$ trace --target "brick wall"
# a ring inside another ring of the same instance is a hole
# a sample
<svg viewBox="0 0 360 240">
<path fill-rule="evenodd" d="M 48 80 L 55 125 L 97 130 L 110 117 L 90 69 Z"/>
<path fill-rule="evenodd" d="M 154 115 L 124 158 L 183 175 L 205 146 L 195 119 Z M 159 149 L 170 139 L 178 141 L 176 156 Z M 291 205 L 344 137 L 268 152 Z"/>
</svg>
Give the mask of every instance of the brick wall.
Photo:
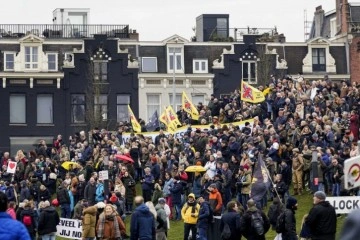
<svg viewBox="0 0 360 240">
<path fill-rule="evenodd" d="M 352 42 L 350 46 L 350 65 L 351 81 L 360 83 L 360 36 L 354 36 L 352 40 Z"/>
</svg>

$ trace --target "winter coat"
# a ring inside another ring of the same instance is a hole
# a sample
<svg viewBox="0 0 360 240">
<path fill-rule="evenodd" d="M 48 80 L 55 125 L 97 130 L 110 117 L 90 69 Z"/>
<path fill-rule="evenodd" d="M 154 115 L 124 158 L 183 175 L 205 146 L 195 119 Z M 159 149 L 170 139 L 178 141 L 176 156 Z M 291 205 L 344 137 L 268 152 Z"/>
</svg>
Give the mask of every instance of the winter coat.
<svg viewBox="0 0 360 240">
<path fill-rule="evenodd" d="M 337 219 L 336 213 L 334 207 L 330 205 L 329 201 L 322 201 L 317 204 L 311 209 L 307 218 L 306 218 L 305 222 L 310 228 L 311 233 L 312 237 L 312 240 L 334 240 L 335 238 Z"/>
<path fill-rule="evenodd" d="M 198 219 L 197 224 L 197 228 L 207 229 L 209 225 L 209 224 L 210 206 L 208 202 L 204 202 L 200 205 Z"/>
<path fill-rule="evenodd" d="M 50 200 L 51 198 L 50 192 L 46 189 L 44 191 L 40 190 L 38 193 L 38 200 L 39 202 L 42 201 Z"/>
<path fill-rule="evenodd" d="M 0 212 L 0 223 L 1 221 L 0 228 L 0 239 L 4 239 L 23 240 L 31 240 L 31 239 L 27 230 L 25 226 L 20 222 L 12 219 L 10 215 L 9 215 L 5 212 Z"/>
<path fill-rule="evenodd" d="M 214 213 L 214 215 L 221 215 L 222 206 L 223 206 L 221 193 L 216 189 L 214 189 L 209 195 L 209 202 L 210 206 L 212 209 Z"/>
<path fill-rule="evenodd" d="M 156 189 L 155 189 L 153 193 L 152 200 L 152 201 L 154 205 L 154 206 L 158 203 L 158 199 L 163 197 L 163 193 L 162 190 Z"/>
<path fill-rule="evenodd" d="M 181 214 L 184 221 L 184 223 L 192 224 L 196 224 L 197 222 L 200 206 L 195 201 L 192 203 L 185 203 L 183 207 L 182 206 Z M 194 216 L 192 216 L 192 213 L 194 213 Z M 195 208 L 194 210 L 193 212 L 193 208 Z"/>
<path fill-rule="evenodd" d="M 168 179 L 170 180 L 165 180 L 165 182 L 163 188 L 163 196 L 165 197 L 169 197 L 167 196 L 171 195 L 170 189 L 173 187 L 174 183 L 174 179 L 172 178 Z"/>
<path fill-rule="evenodd" d="M 104 187 L 103 183 L 98 183 L 96 187 L 96 195 L 95 200 L 96 202 L 100 202 L 104 201 Z"/>
<path fill-rule="evenodd" d="M 142 190 L 153 190 L 154 180 L 155 180 L 153 175 L 149 174 L 151 175 L 145 175 L 144 178 L 144 182 L 142 182 Z"/>
<path fill-rule="evenodd" d="M 244 237 L 248 240 L 265 240 L 265 235 L 269 229 L 270 228 L 270 224 L 269 220 L 266 215 L 255 207 L 250 207 L 244 214 L 241 219 L 240 224 L 241 233 L 242 233 Z M 264 222 L 264 234 L 260 236 L 256 234 L 255 230 L 251 225 L 251 221 L 252 223 L 251 217 L 255 212 L 259 212 L 261 215 Z"/>
<path fill-rule="evenodd" d="M 24 208 L 20 215 L 21 222 L 23 222 L 23 217 L 27 215 L 31 217 L 31 223 L 33 223 L 29 226 L 26 226 L 27 229 L 30 236 L 34 236 L 36 233 L 36 214 L 34 210 L 29 208 Z"/>
<path fill-rule="evenodd" d="M 240 219 L 241 221 L 240 215 L 239 213 L 232 210 L 222 215 L 220 225 L 220 232 L 222 232 L 224 228 L 225 224 L 228 224 L 231 232 L 231 235 L 229 239 L 227 240 L 237 240 L 241 239 L 240 224 Z"/>
<path fill-rule="evenodd" d="M 129 177 L 123 177 L 122 180 L 126 190 L 125 191 L 125 199 L 127 203 L 132 203 L 134 201 L 135 191 L 135 181 L 131 178 L 133 177 L 127 176 Z"/>
<path fill-rule="evenodd" d="M 19 201 L 22 202 L 26 199 L 29 200 L 30 200 L 30 189 L 29 191 L 28 187 L 22 187 L 20 193 L 20 197 Z"/>
<path fill-rule="evenodd" d="M 97 202 L 95 202 L 96 192 L 96 184 L 92 184 L 88 183 L 85 188 L 84 195 L 84 199 L 86 199 L 88 201 L 89 205 L 93 205 Z"/>
<path fill-rule="evenodd" d="M 59 202 L 60 205 L 65 204 L 70 204 L 71 202 L 70 203 L 70 198 L 68 192 L 68 190 L 64 188 L 61 186 L 60 186 L 57 193 L 57 198 Z"/>
<path fill-rule="evenodd" d="M 155 208 L 157 215 L 156 228 L 156 232 L 167 232 L 168 228 L 167 222 L 167 218 L 166 213 L 163 207 L 159 204 L 158 203 L 155 207 Z"/>
<path fill-rule="evenodd" d="M 193 192 L 196 198 L 197 198 L 201 196 L 201 192 L 202 188 L 201 183 L 201 177 L 200 175 L 196 177 L 195 178 L 193 182 L 193 189 L 192 194 Z"/>
<path fill-rule="evenodd" d="M 50 206 L 43 209 L 42 210 L 40 214 L 40 216 L 38 224 L 38 234 L 41 235 L 49 234 L 57 231 L 57 230 L 56 226 L 59 224 L 60 220 L 59 215 L 54 207 Z"/>
<path fill-rule="evenodd" d="M 153 215 L 145 204 L 142 204 L 136 208 L 135 209 L 131 217 L 130 228 L 130 240 L 137 240 L 141 239 L 148 240 L 156 240 L 156 236 L 155 219 Z"/>
<path fill-rule="evenodd" d="M 285 212 L 285 230 L 286 231 L 282 232 L 282 239 L 285 240 L 297 240 L 296 227 L 296 220 L 294 211 L 290 209 L 286 209 Z"/>
<path fill-rule="evenodd" d="M 175 182 L 174 183 L 173 188 L 170 189 L 170 191 L 172 195 L 172 204 L 175 205 L 181 204 L 181 195 L 183 190 L 183 186 L 181 182 L 179 181 Z"/>
<path fill-rule="evenodd" d="M 13 186 L 8 186 L 5 191 L 6 197 L 7 195 L 8 202 L 12 201 L 16 202 L 16 199 L 14 190 Z"/>
<path fill-rule="evenodd" d="M 83 210 L 83 216 L 84 214 L 82 221 L 82 237 L 85 238 L 94 238 L 95 236 L 96 218 L 97 208 L 96 206 L 92 206 Z"/>
<path fill-rule="evenodd" d="M 121 218 L 118 215 L 114 214 L 116 215 L 106 216 L 105 215 L 105 220 L 103 232 L 103 239 L 114 240 L 115 240 L 114 218 L 115 218 L 116 216 L 119 227 L 119 230 L 122 236 L 123 236 L 126 234 L 126 230 L 125 225 Z M 97 230 L 99 227 L 99 225 L 100 221 L 98 221 L 96 228 Z M 102 214 L 104 214 L 103 212 Z"/>
</svg>

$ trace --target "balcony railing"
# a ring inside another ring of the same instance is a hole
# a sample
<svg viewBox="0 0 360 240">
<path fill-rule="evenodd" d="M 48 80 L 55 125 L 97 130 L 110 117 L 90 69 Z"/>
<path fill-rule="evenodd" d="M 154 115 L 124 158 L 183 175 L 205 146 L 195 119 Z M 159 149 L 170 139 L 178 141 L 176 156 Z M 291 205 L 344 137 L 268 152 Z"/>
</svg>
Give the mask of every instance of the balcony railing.
<svg viewBox="0 0 360 240">
<path fill-rule="evenodd" d="M 96 25 L 58 24 L 0 24 L 0 38 L 21 38 L 29 34 L 33 34 L 40 37 L 45 38 L 87 38 L 92 37 L 96 34 L 104 34 L 110 37 L 126 39 L 129 38 L 129 25 Z"/>
<path fill-rule="evenodd" d="M 248 27 L 246 28 L 220 28 L 204 29 L 204 36 L 209 36 L 210 34 L 210 41 L 221 42 L 235 42 L 242 41 L 243 39 L 243 35 L 249 34 L 253 34 L 260 35 L 267 34 L 268 36 L 272 36 L 278 33 L 277 32 L 276 26 L 275 28 L 254 28 Z"/>
<path fill-rule="evenodd" d="M 349 25 L 349 32 L 352 33 L 360 33 L 360 22 L 350 22 Z"/>
</svg>

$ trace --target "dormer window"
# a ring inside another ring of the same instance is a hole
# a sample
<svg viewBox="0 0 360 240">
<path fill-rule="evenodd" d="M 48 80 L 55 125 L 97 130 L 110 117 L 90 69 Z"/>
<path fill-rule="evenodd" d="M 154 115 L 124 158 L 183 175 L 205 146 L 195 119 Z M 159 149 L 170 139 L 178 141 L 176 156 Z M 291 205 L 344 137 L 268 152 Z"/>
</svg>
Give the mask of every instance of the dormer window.
<svg viewBox="0 0 360 240">
<path fill-rule="evenodd" d="M 25 46 L 25 69 L 37 69 L 38 67 L 38 47 Z"/>
</svg>

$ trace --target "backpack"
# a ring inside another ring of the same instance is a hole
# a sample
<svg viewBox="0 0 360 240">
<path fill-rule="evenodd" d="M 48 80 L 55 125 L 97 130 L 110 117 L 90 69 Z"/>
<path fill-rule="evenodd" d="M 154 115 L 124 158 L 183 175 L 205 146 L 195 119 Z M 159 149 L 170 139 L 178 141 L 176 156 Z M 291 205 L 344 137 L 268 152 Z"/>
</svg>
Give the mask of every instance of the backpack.
<svg viewBox="0 0 360 240">
<path fill-rule="evenodd" d="M 30 227 L 32 224 L 32 217 L 29 215 L 24 215 L 22 219 L 23 224 L 27 227 Z"/>
<path fill-rule="evenodd" d="M 277 219 L 276 226 L 275 230 L 276 230 L 277 233 L 281 233 L 285 231 L 285 211 L 281 212 Z"/>
<path fill-rule="evenodd" d="M 252 227 L 255 231 L 257 235 L 263 235 L 265 233 L 264 228 L 264 222 L 262 217 L 260 213 L 259 212 L 255 212 L 251 214 L 251 225 Z"/>
<path fill-rule="evenodd" d="M 221 239 L 225 240 L 230 239 L 231 235 L 231 230 L 227 222 L 226 224 L 225 222 L 224 227 L 221 233 Z"/>
</svg>

